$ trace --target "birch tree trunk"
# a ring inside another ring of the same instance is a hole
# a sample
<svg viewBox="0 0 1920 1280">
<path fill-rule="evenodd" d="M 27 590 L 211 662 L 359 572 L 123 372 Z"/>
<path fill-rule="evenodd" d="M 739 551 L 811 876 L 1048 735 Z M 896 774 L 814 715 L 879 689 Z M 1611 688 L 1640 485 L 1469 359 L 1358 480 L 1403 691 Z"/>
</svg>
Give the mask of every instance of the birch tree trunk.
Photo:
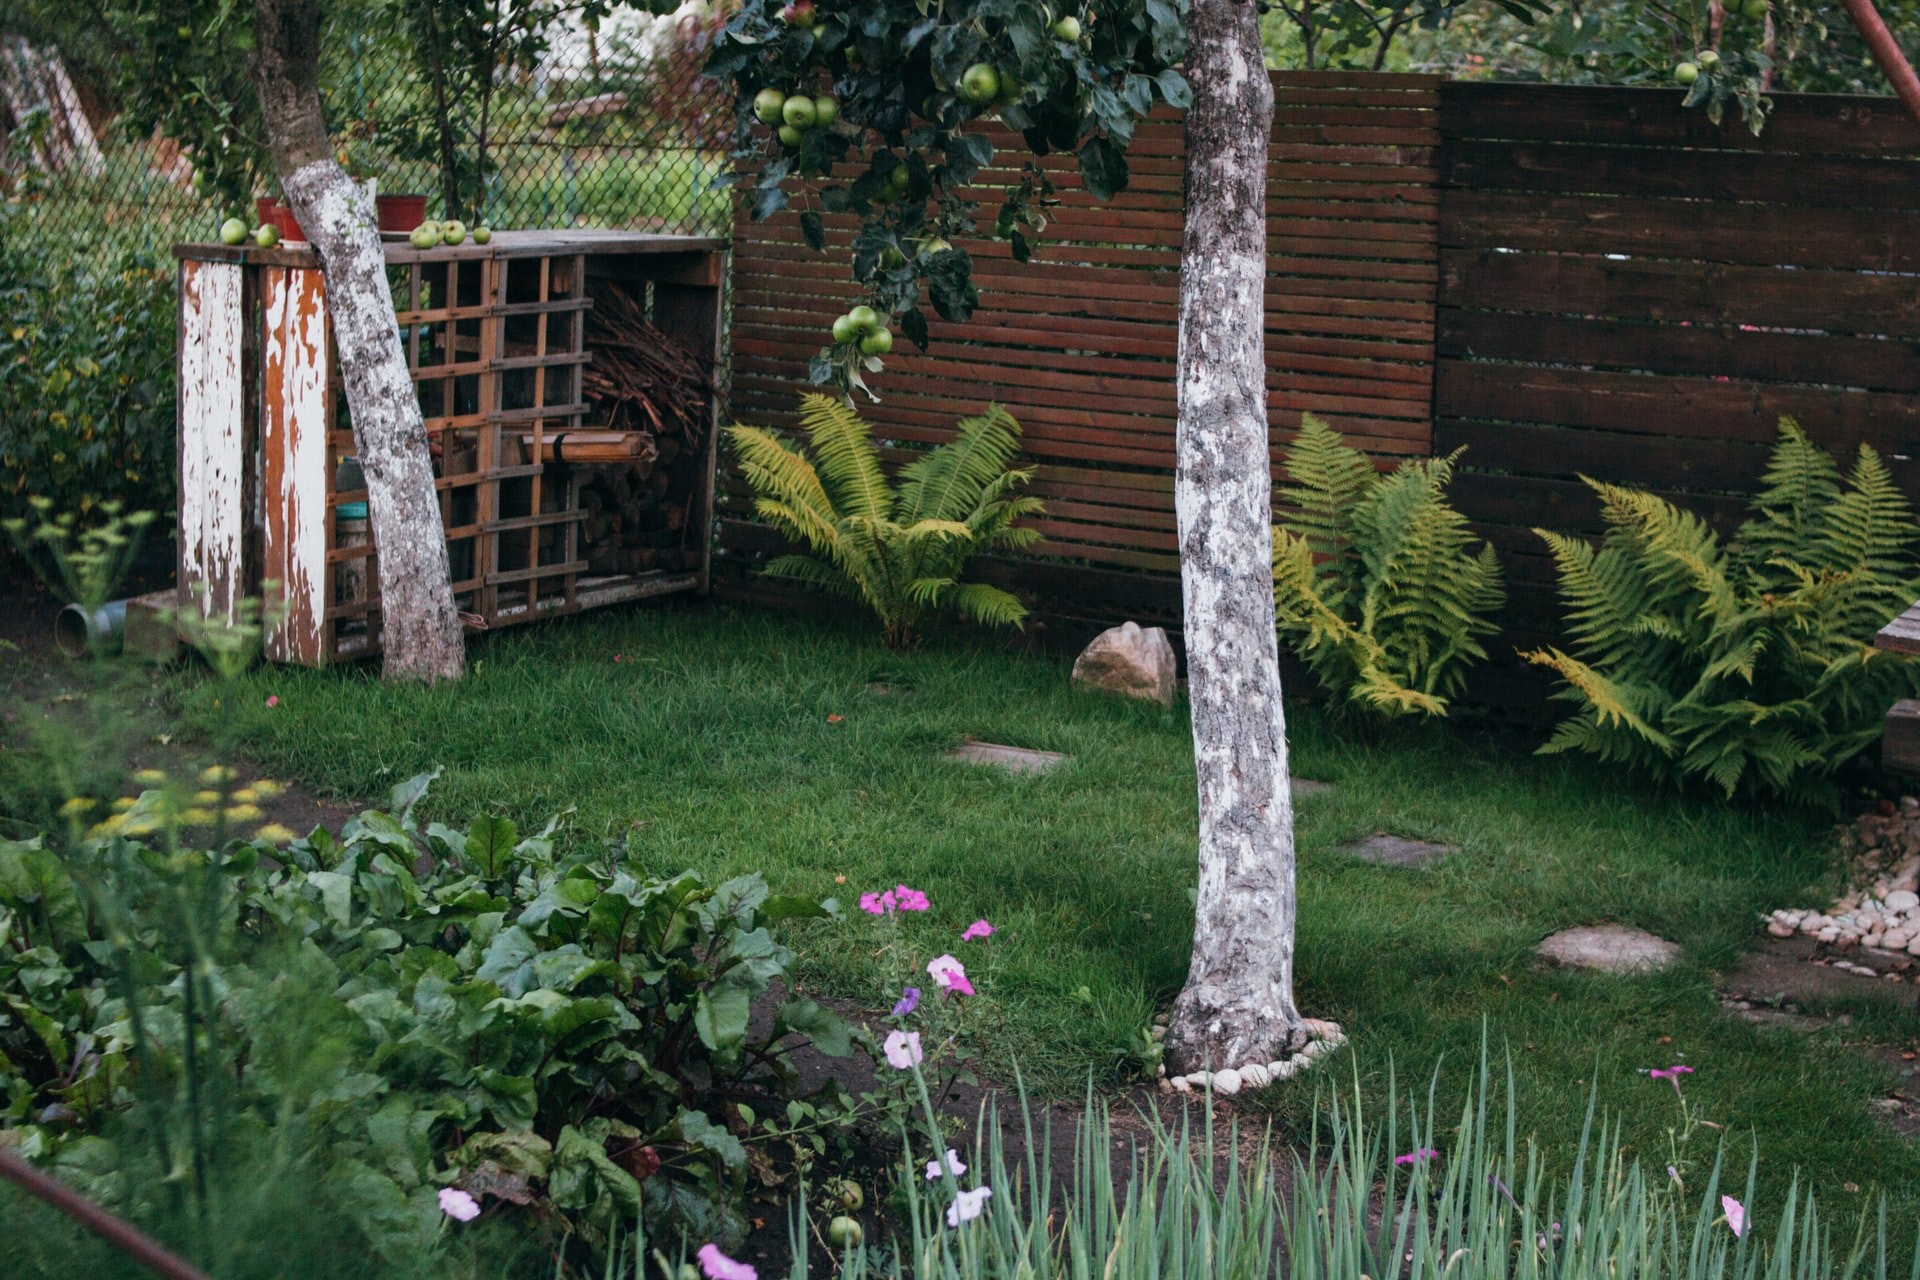
<svg viewBox="0 0 1920 1280">
<path fill-rule="evenodd" d="M 1187 195 L 1179 327 L 1176 491 L 1192 725 L 1198 778 L 1199 886 L 1190 973 L 1174 1006 L 1167 1041 L 1170 1070 L 1226 1069 L 1275 1060 L 1305 1040 L 1291 985 L 1295 910 L 1293 833 L 1271 578 L 1271 490 L 1263 337 L 1266 260 L 1266 172 L 1273 99 L 1262 55 L 1254 0 L 1191 0 L 1186 73 L 1194 94 L 1185 122 Z"/>
<path fill-rule="evenodd" d="M 370 197 L 334 159 L 329 146 L 318 88 L 320 0 L 255 0 L 256 50 L 252 71 L 285 195 L 321 261 L 354 436 L 368 490 L 371 531 L 378 556 L 385 676 L 431 680 L 460 677 L 464 664 L 463 632 L 454 601 L 431 459 L 418 399 L 406 366 Z"/>
</svg>

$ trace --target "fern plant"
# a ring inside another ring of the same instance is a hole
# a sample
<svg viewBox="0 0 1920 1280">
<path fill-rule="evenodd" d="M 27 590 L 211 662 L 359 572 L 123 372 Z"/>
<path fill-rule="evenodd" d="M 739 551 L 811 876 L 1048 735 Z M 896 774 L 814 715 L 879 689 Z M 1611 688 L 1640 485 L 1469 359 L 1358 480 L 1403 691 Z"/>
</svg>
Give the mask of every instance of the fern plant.
<svg viewBox="0 0 1920 1280">
<path fill-rule="evenodd" d="M 1019 425 L 1004 408 L 991 404 L 984 414 L 959 421 L 954 439 L 918 456 L 899 471 L 897 484 L 888 477 L 868 427 L 848 404 L 818 393 L 802 397 L 801 420 L 811 448 L 803 448 L 769 429 L 736 425 L 727 431 L 760 516 L 813 553 L 777 556 L 764 572 L 805 582 L 863 601 L 878 615 L 886 643 L 899 648 L 918 644 L 927 617 L 946 608 L 963 617 L 987 625 L 1019 625 L 1028 611 L 1012 594 L 990 585 L 960 581 L 965 564 L 976 552 L 1025 547 L 1038 540 L 1038 532 L 1015 522 L 1042 512 L 1040 500 L 1017 493 L 1033 476 L 1030 470 L 1008 468 L 1020 441 Z"/>
<path fill-rule="evenodd" d="M 1742 787 L 1805 799 L 1818 795 L 1837 768 L 1876 740 L 1886 708 L 1899 697 L 1920 694 L 1920 665 L 1872 646 L 1874 633 L 1920 595 L 1915 516 L 1874 451 L 1862 444 L 1844 484 L 1836 464 L 1790 419 L 1782 418 L 1778 442 L 1748 518 L 1724 545 L 1702 519 L 1648 493 L 1586 480 L 1600 498 L 1607 531 L 1597 549 L 1583 539 L 1537 529 L 1556 561 L 1573 652 L 1547 647 L 1524 655 L 1559 674 L 1566 686 L 1554 696 L 1579 706 L 1541 749 L 1544 753 L 1579 751 L 1674 779 L 1703 779 L 1729 795 Z"/>
<path fill-rule="evenodd" d="M 1465 518 L 1445 499 L 1457 456 L 1407 460 L 1386 476 L 1321 420 L 1307 414 L 1284 462 L 1292 485 L 1282 488 L 1282 502 L 1293 512 L 1275 532 L 1273 565 L 1277 624 L 1284 640 L 1308 663 L 1324 686 L 1355 708 L 1386 716 L 1443 715 L 1464 681 L 1466 667 L 1487 655 L 1478 639 L 1497 629 L 1489 618 L 1505 601 L 1494 550 L 1483 542 L 1475 552 Z"/>
</svg>

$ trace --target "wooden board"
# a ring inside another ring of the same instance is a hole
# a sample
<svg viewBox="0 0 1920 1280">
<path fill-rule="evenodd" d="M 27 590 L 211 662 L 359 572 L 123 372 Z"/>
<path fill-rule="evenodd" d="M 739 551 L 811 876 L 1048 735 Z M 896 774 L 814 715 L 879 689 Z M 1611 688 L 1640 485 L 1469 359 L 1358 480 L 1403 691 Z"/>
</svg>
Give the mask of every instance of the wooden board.
<svg viewBox="0 0 1920 1280">
<path fill-rule="evenodd" d="M 178 485 L 178 579 L 187 594 L 182 606 L 209 620 L 237 621 L 239 602 L 248 592 L 245 552 L 246 494 L 246 283 L 243 269 L 234 264 L 183 260 L 179 266 Z"/>
</svg>

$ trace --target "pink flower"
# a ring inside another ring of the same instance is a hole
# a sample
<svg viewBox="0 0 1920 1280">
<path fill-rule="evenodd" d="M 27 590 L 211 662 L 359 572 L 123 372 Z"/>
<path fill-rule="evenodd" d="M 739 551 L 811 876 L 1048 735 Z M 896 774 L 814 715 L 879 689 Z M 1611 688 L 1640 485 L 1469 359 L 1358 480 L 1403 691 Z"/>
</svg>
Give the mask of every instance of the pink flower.
<svg viewBox="0 0 1920 1280">
<path fill-rule="evenodd" d="M 902 884 L 897 886 L 893 892 L 897 909 L 904 911 L 924 912 L 930 909 L 929 900 L 924 893 Z"/>
<path fill-rule="evenodd" d="M 985 938 L 992 935 L 995 931 L 988 921 L 980 919 L 967 927 L 961 934 L 962 941 L 971 941 Z"/>
<path fill-rule="evenodd" d="M 1417 1165 L 1438 1157 L 1439 1153 L 1435 1148 L 1418 1148 L 1411 1152 L 1396 1156 L 1394 1162 L 1396 1166 Z"/>
<path fill-rule="evenodd" d="M 971 995 L 974 991 L 967 979 L 963 965 L 953 955 L 945 954 L 929 962 L 926 969 L 938 986 L 952 994 Z"/>
<path fill-rule="evenodd" d="M 948 1148 L 945 1153 L 944 1159 L 927 1162 L 925 1169 L 925 1180 L 931 1182 L 945 1176 L 951 1176 L 957 1178 L 965 1173 L 967 1168 L 961 1161 L 954 1149 Z"/>
<path fill-rule="evenodd" d="M 1722 1195 L 1721 1200 L 1723 1210 L 1729 1225 L 1736 1237 L 1743 1237 L 1747 1226 L 1747 1211 L 1740 1201 L 1728 1195 Z"/>
<path fill-rule="evenodd" d="M 961 1224 L 978 1218 L 985 1211 L 985 1203 L 993 1194 L 991 1188 L 984 1186 L 972 1191 L 960 1191 L 945 1213 L 949 1227 L 957 1227 Z"/>
<path fill-rule="evenodd" d="M 461 1222 L 468 1222 L 479 1216 L 481 1212 L 480 1206 L 473 1196 L 465 1190 L 450 1187 L 440 1189 L 438 1196 L 439 1207 L 445 1215 Z"/>
<path fill-rule="evenodd" d="M 884 1057 L 891 1066 L 899 1070 L 908 1070 L 920 1063 L 923 1059 L 920 1033 L 895 1030 L 886 1037 L 883 1046 Z"/>
<path fill-rule="evenodd" d="M 616 664 L 623 660 L 623 655 L 619 654 L 615 654 L 613 660 Z"/>
<path fill-rule="evenodd" d="M 892 1011 L 892 1016 L 897 1018 L 909 1016 L 917 1007 L 921 994 L 918 988 L 908 987 L 904 989 L 902 998 L 897 1002 Z"/>
<path fill-rule="evenodd" d="M 1649 1069 L 1648 1074 L 1652 1080 L 1668 1079 L 1677 1081 L 1681 1075 L 1694 1073 L 1695 1069 L 1690 1066 L 1682 1064 L 1677 1064 L 1664 1069 Z"/>
<path fill-rule="evenodd" d="M 752 1265 L 736 1261 L 720 1251 L 716 1244 L 710 1242 L 699 1249 L 696 1256 L 701 1272 L 711 1280 L 757 1280 L 757 1271 Z"/>
<path fill-rule="evenodd" d="M 269 695 L 265 700 L 265 706 L 269 708 L 274 708 L 278 706 L 279 702 L 277 695 Z"/>
<path fill-rule="evenodd" d="M 894 910 L 897 901 L 892 890 L 878 894 L 869 892 L 861 895 L 859 901 L 860 909 L 875 916 L 887 914 Z"/>
</svg>

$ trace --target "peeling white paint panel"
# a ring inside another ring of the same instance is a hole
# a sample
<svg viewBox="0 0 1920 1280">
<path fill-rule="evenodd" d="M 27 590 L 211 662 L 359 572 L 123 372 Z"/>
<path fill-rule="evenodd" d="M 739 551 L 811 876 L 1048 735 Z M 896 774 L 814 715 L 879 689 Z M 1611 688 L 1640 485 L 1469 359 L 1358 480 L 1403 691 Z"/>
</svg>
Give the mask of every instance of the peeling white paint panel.
<svg viewBox="0 0 1920 1280">
<path fill-rule="evenodd" d="M 271 596 L 285 612 L 266 640 L 269 659 L 317 664 L 325 661 L 322 630 L 327 607 L 327 508 L 329 343 L 325 288 L 322 274 L 316 269 L 273 268 L 264 272 L 262 448 L 264 462 L 262 484 L 266 520 L 262 576 L 278 586 Z"/>
<path fill-rule="evenodd" d="M 202 617 L 235 621 L 243 592 L 244 483 L 243 268 L 238 264 L 188 260 L 180 263 L 181 337 L 178 398 L 180 431 L 179 536 L 183 583 L 197 599 Z"/>
</svg>

